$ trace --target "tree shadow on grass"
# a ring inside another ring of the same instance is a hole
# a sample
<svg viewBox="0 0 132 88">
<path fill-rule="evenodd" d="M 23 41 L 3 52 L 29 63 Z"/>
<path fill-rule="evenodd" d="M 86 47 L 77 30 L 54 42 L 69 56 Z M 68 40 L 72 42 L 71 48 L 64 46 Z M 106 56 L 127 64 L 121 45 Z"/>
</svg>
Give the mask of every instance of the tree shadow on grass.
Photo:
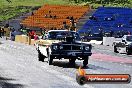
<svg viewBox="0 0 132 88">
<path fill-rule="evenodd" d="M 0 88 L 24 88 L 24 85 L 20 84 L 9 83 L 8 81 L 15 81 L 15 79 L 10 78 L 0 77 Z"/>
</svg>

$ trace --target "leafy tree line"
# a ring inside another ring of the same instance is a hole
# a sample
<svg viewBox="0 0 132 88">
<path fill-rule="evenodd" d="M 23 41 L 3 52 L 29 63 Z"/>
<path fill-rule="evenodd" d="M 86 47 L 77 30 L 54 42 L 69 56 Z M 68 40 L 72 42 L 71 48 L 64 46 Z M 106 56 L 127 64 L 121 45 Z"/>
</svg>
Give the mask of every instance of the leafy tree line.
<svg viewBox="0 0 132 88">
<path fill-rule="evenodd" d="M 73 1 L 77 3 L 82 2 L 91 2 L 100 4 L 103 3 L 130 3 L 130 1 L 132 1 L 132 0 L 69 0 L 69 1 Z"/>
<path fill-rule="evenodd" d="M 68 0 L 70 1 L 74 1 L 76 3 L 84 2 L 88 2 L 100 4 L 106 4 L 113 3 L 126 4 L 130 4 L 132 0 Z"/>
<path fill-rule="evenodd" d="M 96 3 L 101 4 L 105 3 L 106 4 L 113 3 L 126 4 L 130 4 L 130 3 L 132 0 L 68 0 L 70 1 L 74 1 L 75 3 L 86 2 Z M 11 0 L 5 0 L 10 3 L 11 3 Z"/>
<path fill-rule="evenodd" d="M 10 3 L 11 3 L 11 0 L 5 0 Z"/>
<path fill-rule="evenodd" d="M 93 5 L 93 8 L 97 8 L 97 7 L 102 5 L 109 6 L 115 6 L 120 7 L 118 6 L 123 7 L 132 7 L 132 0 L 68 0 L 71 2 L 78 3 L 76 4 L 85 3 L 88 5 L 89 3 L 92 7 Z"/>
</svg>

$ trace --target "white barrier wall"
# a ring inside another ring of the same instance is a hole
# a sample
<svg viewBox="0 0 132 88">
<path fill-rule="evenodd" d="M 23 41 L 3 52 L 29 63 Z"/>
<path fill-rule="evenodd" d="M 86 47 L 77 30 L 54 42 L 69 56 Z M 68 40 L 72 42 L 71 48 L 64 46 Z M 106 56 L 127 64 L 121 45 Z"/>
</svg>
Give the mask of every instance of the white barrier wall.
<svg viewBox="0 0 132 88">
<path fill-rule="evenodd" d="M 112 45 L 115 40 L 115 38 L 113 37 L 103 37 L 103 45 L 109 46 L 113 46 Z"/>
<path fill-rule="evenodd" d="M 93 44 L 101 45 L 103 41 L 92 40 L 88 43 Z"/>
</svg>

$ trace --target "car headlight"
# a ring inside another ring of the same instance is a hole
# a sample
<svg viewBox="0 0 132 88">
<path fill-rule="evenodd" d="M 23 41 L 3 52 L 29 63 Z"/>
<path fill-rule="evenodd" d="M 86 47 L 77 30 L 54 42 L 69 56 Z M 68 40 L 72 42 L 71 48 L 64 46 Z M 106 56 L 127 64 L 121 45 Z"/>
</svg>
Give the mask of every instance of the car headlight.
<svg viewBox="0 0 132 88">
<path fill-rule="evenodd" d="M 90 35 L 88 36 L 92 36 L 94 35 Z"/>
<path fill-rule="evenodd" d="M 86 51 L 90 49 L 88 46 L 86 47 L 85 48 Z"/>
<path fill-rule="evenodd" d="M 63 49 L 63 46 L 58 47 L 61 49 Z"/>
<path fill-rule="evenodd" d="M 80 50 L 83 50 L 83 46 L 82 47 L 81 45 Z"/>
<path fill-rule="evenodd" d="M 54 50 L 57 50 L 58 48 L 57 44 L 56 46 L 55 44 L 53 47 Z"/>
</svg>

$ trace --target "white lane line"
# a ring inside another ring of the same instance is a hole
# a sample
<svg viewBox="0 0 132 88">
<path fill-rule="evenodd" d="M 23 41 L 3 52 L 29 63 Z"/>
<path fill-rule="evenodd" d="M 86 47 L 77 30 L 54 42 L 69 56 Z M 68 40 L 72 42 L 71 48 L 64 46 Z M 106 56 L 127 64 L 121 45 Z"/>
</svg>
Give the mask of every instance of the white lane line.
<svg viewBox="0 0 132 88">
<path fill-rule="evenodd" d="M 86 85 L 81 86 L 78 84 L 76 84 L 78 83 L 74 81 L 76 80 L 72 78 L 63 74 L 59 72 L 49 68 L 49 67 L 45 65 L 46 66 L 40 66 L 45 69 L 47 70 L 45 71 L 49 71 L 47 72 L 54 74 L 59 78 L 62 79 L 62 78 L 67 81 L 70 82 L 74 87 L 74 85 L 80 87 L 91 88 L 95 88 L 91 86 L 84 84 Z"/>
</svg>

